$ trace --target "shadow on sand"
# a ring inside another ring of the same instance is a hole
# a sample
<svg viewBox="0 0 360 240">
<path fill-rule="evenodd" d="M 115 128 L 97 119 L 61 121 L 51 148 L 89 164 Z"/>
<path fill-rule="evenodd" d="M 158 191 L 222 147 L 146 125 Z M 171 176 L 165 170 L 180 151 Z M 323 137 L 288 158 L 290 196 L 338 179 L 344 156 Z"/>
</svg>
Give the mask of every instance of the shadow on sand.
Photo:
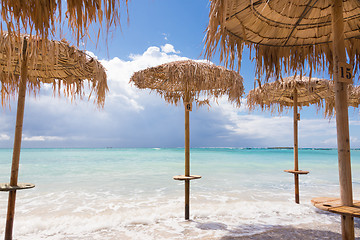
<svg viewBox="0 0 360 240">
<path fill-rule="evenodd" d="M 287 227 L 276 227 L 272 229 L 261 233 L 248 236 L 241 236 L 237 237 L 231 236 L 225 236 L 220 239 L 222 240 L 266 240 L 313 240 L 341 240 L 341 234 L 335 232 L 318 230 L 313 230 L 297 228 Z"/>
<path fill-rule="evenodd" d="M 341 228 L 339 221 L 339 229 L 323 230 L 316 230 L 277 225 L 246 225 L 238 226 L 237 229 L 228 229 L 227 225 L 220 222 L 207 222 L 203 223 L 198 223 L 196 227 L 203 230 L 219 230 L 229 232 L 219 239 L 222 240 L 342 240 L 341 233 L 336 232 Z M 360 218 L 354 218 L 355 233 L 360 227 Z M 339 216 L 333 213 L 317 210 L 316 212 L 319 214 Z M 355 238 L 355 240 L 360 240 L 359 233 L 357 233 L 358 237 Z"/>
<path fill-rule="evenodd" d="M 316 230 L 297 228 L 286 226 L 262 225 L 252 225 L 242 226 L 238 229 L 232 230 L 228 229 L 227 225 L 222 223 L 216 222 L 209 222 L 205 223 L 198 223 L 197 228 L 204 230 L 218 230 L 227 231 L 229 233 L 219 239 L 222 240 L 341 240 L 342 238 L 341 234 L 336 232 L 336 230 L 332 231 L 322 230 Z M 357 218 L 355 221 L 355 228 L 359 228 L 360 222 Z M 254 229 L 262 229 L 258 233 L 254 233 Z M 360 236 L 355 239 L 360 240 Z"/>
</svg>

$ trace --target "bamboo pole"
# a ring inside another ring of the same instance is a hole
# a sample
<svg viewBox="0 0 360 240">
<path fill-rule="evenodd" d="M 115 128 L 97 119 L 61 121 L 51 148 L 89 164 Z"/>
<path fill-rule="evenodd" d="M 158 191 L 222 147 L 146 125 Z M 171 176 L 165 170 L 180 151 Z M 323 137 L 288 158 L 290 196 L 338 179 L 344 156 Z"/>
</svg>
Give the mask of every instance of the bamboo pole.
<svg viewBox="0 0 360 240">
<path fill-rule="evenodd" d="M 21 80 L 19 88 L 18 102 L 17 109 L 16 123 L 14 140 L 14 144 L 12 162 L 10 182 L 10 186 L 16 186 L 18 182 L 18 176 L 20 155 L 22 135 L 23 122 L 26 90 L 27 72 L 27 55 L 26 57 L 27 42 L 24 38 L 23 47 L 23 53 L 21 65 Z M 5 231 L 5 240 L 11 240 L 12 238 L 13 225 L 15 212 L 16 190 L 12 191 L 9 191 L 8 206 L 7 217 Z"/>
<path fill-rule="evenodd" d="M 293 111 L 294 135 L 294 170 L 296 171 L 300 170 L 298 168 L 298 97 L 297 90 L 295 87 L 294 91 L 293 100 L 294 102 Z M 298 205 L 299 203 L 299 174 L 294 173 L 295 191 L 295 201 Z"/>
<path fill-rule="evenodd" d="M 334 65 L 333 76 L 335 84 L 335 103 L 336 115 L 337 135 L 338 155 L 339 173 L 340 193 L 341 201 L 342 205 L 353 206 L 352 184 L 350 151 L 349 134 L 348 112 L 347 97 L 347 83 L 340 81 L 339 72 L 339 62 L 346 62 L 346 57 L 344 39 L 343 7 L 343 0 L 334 0 L 332 7 L 332 22 L 333 44 L 333 59 Z M 351 240 L 355 239 L 354 230 L 354 222 L 353 217 L 342 215 L 342 238 L 345 240 Z"/>
<path fill-rule="evenodd" d="M 190 130 L 189 117 L 189 111 L 187 110 L 185 105 L 185 176 L 190 176 L 190 133 L 189 128 Z M 189 210 L 190 200 L 190 180 L 185 180 L 185 219 L 188 220 L 189 218 L 189 214 L 190 208 Z M 190 99 L 189 98 L 189 94 L 187 91 L 185 102 L 188 103 Z"/>
</svg>

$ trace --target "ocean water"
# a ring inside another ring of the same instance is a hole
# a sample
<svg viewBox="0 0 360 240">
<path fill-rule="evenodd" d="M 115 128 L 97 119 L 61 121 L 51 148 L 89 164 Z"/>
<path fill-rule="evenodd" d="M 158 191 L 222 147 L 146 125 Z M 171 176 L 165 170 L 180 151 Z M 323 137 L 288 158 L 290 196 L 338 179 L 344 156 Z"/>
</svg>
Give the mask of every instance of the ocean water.
<svg viewBox="0 0 360 240">
<path fill-rule="evenodd" d="M 184 182 L 175 180 L 171 177 L 184 173 L 184 149 L 180 148 L 167 149 L 153 148 L 143 148 L 121 149 L 111 148 L 107 149 L 23 149 L 21 153 L 19 182 L 30 182 L 37 186 L 33 189 L 18 191 L 13 236 L 17 239 L 169 239 L 341 239 L 340 216 L 318 210 L 310 204 L 310 200 L 315 197 L 339 197 L 337 151 L 332 149 L 321 150 L 311 149 L 299 149 L 299 169 L 311 171 L 308 175 L 300 176 L 300 205 L 294 203 L 294 182 L 292 174 L 284 173 L 283 169 L 293 169 L 293 151 L 289 149 L 249 149 L 227 148 L 207 148 L 191 149 L 191 174 L 202 175 L 201 179 L 191 181 L 190 200 L 190 221 L 184 221 Z M 353 150 L 351 154 L 354 198 L 360 199 L 360 150 Z M 0 182 L 8 182 L 10 173 L 12 149 L 0 149 Z M 4 237 L 8 193 L 0 191 L 0 238 Z M 356 237 L 360 236 L 359 228 L 360 222 L 355 219 Z"/>
</svg>

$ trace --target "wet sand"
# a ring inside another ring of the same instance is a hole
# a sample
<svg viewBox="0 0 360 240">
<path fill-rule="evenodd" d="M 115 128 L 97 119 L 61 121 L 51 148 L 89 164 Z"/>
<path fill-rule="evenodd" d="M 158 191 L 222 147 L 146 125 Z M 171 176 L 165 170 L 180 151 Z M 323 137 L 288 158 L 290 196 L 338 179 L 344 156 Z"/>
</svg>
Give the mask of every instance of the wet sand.
<svg viewBox="0 0 360 240">
<path fill-rule="evenodd" d="M 323 240 L 327 239 L 332 240 L 341 240 L 341 234 L 337 233 L 337 232 L 317 230 L 302 229 L 287 227 L 278 227 L 280 228 L 267 231 L 263 233 L 249 236 L 243 236 L 239 237 L 227 236 L 222 237 L 221 240 L 243 240 L 247 239 L 256 240 L 313 240 Z M 359 237 L 355 239 L 360 239 Z"/>
</svg>

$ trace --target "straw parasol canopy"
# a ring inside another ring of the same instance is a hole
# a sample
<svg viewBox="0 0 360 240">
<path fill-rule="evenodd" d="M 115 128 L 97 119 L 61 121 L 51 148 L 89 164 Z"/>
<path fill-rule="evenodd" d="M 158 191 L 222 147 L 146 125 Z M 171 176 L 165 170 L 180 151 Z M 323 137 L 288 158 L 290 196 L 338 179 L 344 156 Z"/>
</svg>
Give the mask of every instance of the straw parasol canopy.
<svg viewBox="0 0 360 240">
<path fill-rule="evenodd" d="M 186 97 L 190 97 L 187 101 L 192 102 L 194 101 L 201 105 L 208 102 L 209 98 L 218 98 L 224 95 L 228 96 L 229 101 L 234 103 L 239 107 L 241 103 L 241 97 L 244 93 L 243 80 L 240 75 L 223 67 L 203 62 L 198 62 L 190 60 L 186 60 L 184 61 L 177 61 L 168 63 L 155 67 L 148 68 L 142 71 L 136 72 L 131 78 L 130 82 L 134 83 L 137 88 L 142 89 L 150 89 L 161 95 L 168 103 L 177 105 Z M 198 99 L 203 95 L 207 96 L 207 98 L 201 101 Z"/>
<path fill-rule="evenodd" d="M 209 99 L 216 99 L 224 95 L 228 95 L 228 100 L 240 107 L 241 102 L 241 98 L 244 94 L 243 79 L 238 73 L 226 69 L 226 68 L 203 62 L 197 62 L 190 60 L 167 63 L 159 66 L 150 68 L 134 73 L 129 83 L 134 83 L 135 86 L 141 89 L 151 89 L 159 94 L 169 103 L 177 105 L 183 100 L 185 108 L 185 175 L 173 176 L 174 180 L 181 180 L 185 181 L 185 220 L 189 219 L 190 197 L 190 180 L 198 179 L 202 177 L 198 175 L 190 175 L 190 136 L 189 113 L 192 109 L 192 102 L 196 102 L 200 106 L 204 104 L 209 104 Z M 200 96 L 206 98 L 203 100 L 199 100 Z"/>
<path fill-rule="evenodd" d="M 211 4 L 206 39 L 206 55 L 211 58 L 216 51 L 216 46 L 220 45 L 221 60 L 232 66 L 236 63 L 240 68 L 243 47 L 248 47 L 255 52 L 257 72 L 260 76 L 265 73 L 267 77 L 275 76 L 279 79 L 282 71 L 302 71 L 309 63 L 309 69 L 322 71 L 326 67 L 331 75 L 333 71 L 333 57 L 332 10 L 333 1 L 323 1 L 305 0 L 293 1 L 277 0 L 273 1 L 211 0 Z M 344 33 L 346 51 L 355 69 L 359 69 L 360 45 L 360 33 L 358 29 L 358 23 L 360 19 L 360 2 L 356 0 L 343 1 Z"/>
<path fill-rule="evenodd" d="M 331 83 L 329 80 L 316 78 L 311 78 L 304 76 L 292 76 L 274 82 L 268 83 L 250 91 L 247 96 L 247 103 L 250 110 L 254 110 L 257 106 L 264 110 L 269 110 L 272 112 L 276 112 L 281 113 L 285 110 L 294 107 L 294 90 L 297 89 L 297 106 L 301 108 L 302 107 L 314 104 L 319 108 L 322 106 L 323 99 L 329 96 Z"/>
<path fill-rule="evenodd" d="M 59 92 L 63 85 L 65 95 L 72 97 L 83 95 L 84 84 L 85 80 L 89 80 L 89 87 L 95 96 L 95 101 L 99 107 L 104 105 L 107 83 L 105 70 L 97 60 L 69 45 L 65 42 L 49 41 L 45 44 L 41 44 L 43 40 L 33 36 L 21 36 L 10 33 L 0 36 L 0 64 L 1 100 L 3 105 L 11 96 L 18 95 L 18 100 L 14 144 L 11 170 L 10 183 L 0 184 L 0 191 L 9 191 L 7 218 L 5 230 L 5 240 L 11 240 L 15 213 L 16 191 L 34 187 L 34 184 L 22 183 L 18 183 L 18 177 L 23 124 L 26 88 L 36 93 L 40 88 L 43 83 L 49 83 L 53 85 L 54 92 Z"/>
<path fill-rule="evenodd" d="M 344 206 L 349 207 L 353 206 L 349 128 L 347 98 L 347 85 L 351 82 L 354 68 L 356 72 L 359 67 L 360 43 L 360 2 L 356 0 L 325 0 L 321 1 L 313 0 L 300 0 L 296 1 L 280 0 L 269 1 L 265 0 L 250 1 L 238 0 L 211 0 L 209 19 L 206 38 L 205 55 L 210 59 L 220 47 L 220 60 L 232 68 L 236 64 L 240 69 L 242 52 L 244 47 L 249 47 L 251 52 L 255 52 L 256 71 L 258 78 L 263 77 L 267 80 L 274 75 L 278 80 L 282 73 L 302 72 L 308 69 L 310 77 L 313 71 L 322 71 L 327 70 L 334 80 L 335 86 L 338 158 L 339 165 L 340 203 Z M 345 214 L 340 213 L 342 217 L 342 233 L 343 239 L 355 239 L 353 217 Z"/>
<path fill-rule="evenodd" d="M 56 35 L 56 33 L 61 32 L 61 28 L 65 19 L 68 23 L 68 27 L 76 37 L 78 45 L 80 39 L 87 36 L 89 28 L 92 23 L 98 23 L 100 27 L 104 24 L 108 30 L 112 25 L 115 27 L 120 24 L 120 10 L 123 4 L 127 9 L 128 0 L 99 0 L 95 1 L 77 0 L 66 1 L 58 0 L 39 1 L 35 0 L 19 1 L 1 0 L 1 17 L 3 22 L 1 24 L 1 32 L 3 28 L 10 32 L 18 32 L 23 31 L 37 35 L 47 39 L 51 35 Z"/>
<path fill-rule="evenodd" d="M 105 70 L 99 62 L 82 51 L 77 50 L 75 47 L 69 45 L 65 40 L 61 41 L 52 41 L 44 40 L 34 36 L 23 35 L 19 36 L 12 34 L 4 34 L 0 36 L 0 67 L 1 101 L 3 106 L 8 102 L 9 98 L 17 93 L 20 83 L 21 68 L 20 66 L 26 56 L 27 74 L 27 88 L 35 93 L 40 90 L 42 83 L 52 84 L 54 92 L 60 93 L 62 86 L 64 95 L 74 98 L 76 96 L 82 97 L 84 95 L 85 79 L 89 82 L 88 86 L 95 97 L 95 101 L 99 107 L 103 106 L 105 101 L 105 95 L 108 90 Z M 43 41 L 47 42 L 46 48 L 41 46 Z M 23 51 L 26 46 L 26 55 L 25 57 Z"/>
<path fill-rule="evenodd" d="M 358 108 L 360 104 L 360 87 L 358 86 L 348 85 L 348 106 L 355 107 L 353 108 Z M 335 99 L 334 86 L 332 83 L 331 88 L 332 93 L 330 96 L 325 99 L 325 116 L 329 118 L 330 118 L 335 115 Z"/>
<path fill-rule="evenodd" d="M 293 108 L 294 132 L 294 170 L 285 170 L 285 172 L 294 174 L 295 186 L 295 202 L 300 204 L 299 189 L 299 174 L 307 174 L 308 171 L 299 170 L 298 161 L 298 122 L 300 119 L 300 115 L 298 112 L 298 107 L 308 106 L 311 104 L 317 104 L 318 109 L 322 106 L 323 100 L 331 94 L 330 86 L 331 84 L 329 80 L 305 77 L 306 76 L 292 76 L 273 82 L 264 84 L 264 85 L 250 91 L 247 97 L 247 103 L 250 110 L 254 110 L 258 106 L 263 110 L 271 110 L 271 112 L 277 111 L 281 113 L 286 109 Z"/>
</svg>

